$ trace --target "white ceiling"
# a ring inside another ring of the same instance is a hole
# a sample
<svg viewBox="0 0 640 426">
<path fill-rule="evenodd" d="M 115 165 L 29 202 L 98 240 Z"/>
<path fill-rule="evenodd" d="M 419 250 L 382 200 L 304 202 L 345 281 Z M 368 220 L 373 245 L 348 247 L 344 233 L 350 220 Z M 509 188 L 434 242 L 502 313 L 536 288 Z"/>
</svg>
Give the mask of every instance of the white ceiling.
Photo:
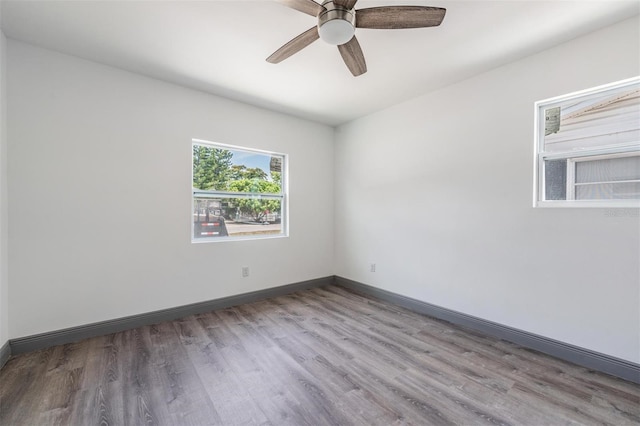
<svg viewBox="0 0 640 426">
<path fill-rule="evenodd" d="M 443 7 L 448 11 L 441 26 L 423 29 L 395 30 L 358 29 L 356 33 L 367 62 L 368 72 L 355 79 L 346 68 L 336 48 L 319 40 L 278 65 L 268 64 L 264 59 L 286 42 L 314 25 L 316 19 L 270 0 L 196 1 L 61 1 L 1 0 L 2 29 L 8 37 L 218 95 L 332 125 L 337 125 L 537 52 L 592 31 L 636 15 L 640 12 L 640 1 L 544 1 L 360 0 L 356 8 L 395 4 L 413 4 Z"/>
</svg>

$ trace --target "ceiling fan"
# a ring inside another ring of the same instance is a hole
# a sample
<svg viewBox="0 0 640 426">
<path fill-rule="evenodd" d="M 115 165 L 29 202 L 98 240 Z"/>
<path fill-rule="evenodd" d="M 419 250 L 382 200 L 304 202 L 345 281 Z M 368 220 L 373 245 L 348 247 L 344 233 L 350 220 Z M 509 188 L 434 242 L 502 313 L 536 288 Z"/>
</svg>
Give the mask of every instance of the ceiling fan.
<svg viewBox="0 0 640 426">
<path fill-rule="evenodd" d="M 298 52 L 320 38 L 327 43 L 336 45 L 346 65 L 354 76 L 359 76 L 367 71 L 365 59 L 360 46 L 355 35 L 355 28 L 384 29 L 401 29 L 430 27 L 440 25 L 446 12 L 444 8 L 421 6 L 387 6 L 366 8 L 353 10 L 357 0 L 325 0 L 321 5 L 313 0 L 277 0 L 279 3 L 317 18 L 318 24 L 299 35 L 284 45 L 267 58 L 267 62 L 276 64 Z"/>
</svg>

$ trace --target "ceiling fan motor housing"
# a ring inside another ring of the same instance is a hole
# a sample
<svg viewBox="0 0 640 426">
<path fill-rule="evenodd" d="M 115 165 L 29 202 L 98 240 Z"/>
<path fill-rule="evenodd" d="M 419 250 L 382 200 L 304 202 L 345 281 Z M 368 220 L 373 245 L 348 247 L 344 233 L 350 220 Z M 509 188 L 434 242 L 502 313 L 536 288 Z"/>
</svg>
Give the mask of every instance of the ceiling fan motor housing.
<svg viewBox="0 0 640 426">
<path fill-rule="evenodd" d="M 347 43 L 354 36 L 355 30 L 355 11 L 346 9 L 340 6 L 334 4 L 333 0 L 326 0 L 321 4 L 326 10 L 322 12 L 318 15 L 318 32 L 321 39 L 329 44 L 340 45 Z"/>
</svg>

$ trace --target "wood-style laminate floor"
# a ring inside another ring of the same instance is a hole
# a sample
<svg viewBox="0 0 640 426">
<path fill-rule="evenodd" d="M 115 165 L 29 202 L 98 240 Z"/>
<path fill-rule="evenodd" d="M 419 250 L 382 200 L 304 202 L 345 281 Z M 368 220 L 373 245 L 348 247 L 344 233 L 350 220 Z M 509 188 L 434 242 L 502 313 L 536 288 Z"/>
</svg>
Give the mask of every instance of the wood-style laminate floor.
<svg viewBox="0 0 640 426">
<path fill-rule="evenodd" d="M 640 386 L 441 322 L 335 286 L 331 286 L 122 332 L 12 357 L 0 373 L 0 425 L 391 425 L 490 424 L 545 425 L 583 424 L 640 425 Z"/>
</svg>

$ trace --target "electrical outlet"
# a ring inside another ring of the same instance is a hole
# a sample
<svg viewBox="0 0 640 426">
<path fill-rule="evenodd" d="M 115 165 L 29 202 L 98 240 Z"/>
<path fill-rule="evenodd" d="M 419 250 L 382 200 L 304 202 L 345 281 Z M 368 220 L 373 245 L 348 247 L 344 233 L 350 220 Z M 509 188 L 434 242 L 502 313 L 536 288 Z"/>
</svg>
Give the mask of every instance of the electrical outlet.
<svg viewBox="0 0 640 426">
<path fill-rule="evenodd" d="M 244 278 L 249 277 L 250 273 L 249 267 L 248 266 L 244 266 L 243 268 L 242 266 L 242 277 Z"/>
<path fill-rule="evenodd" d="M 376 272 L 376 265 L 375 263 L 371 263 L 370 266 L 370 272 Z"/>
</svg>

